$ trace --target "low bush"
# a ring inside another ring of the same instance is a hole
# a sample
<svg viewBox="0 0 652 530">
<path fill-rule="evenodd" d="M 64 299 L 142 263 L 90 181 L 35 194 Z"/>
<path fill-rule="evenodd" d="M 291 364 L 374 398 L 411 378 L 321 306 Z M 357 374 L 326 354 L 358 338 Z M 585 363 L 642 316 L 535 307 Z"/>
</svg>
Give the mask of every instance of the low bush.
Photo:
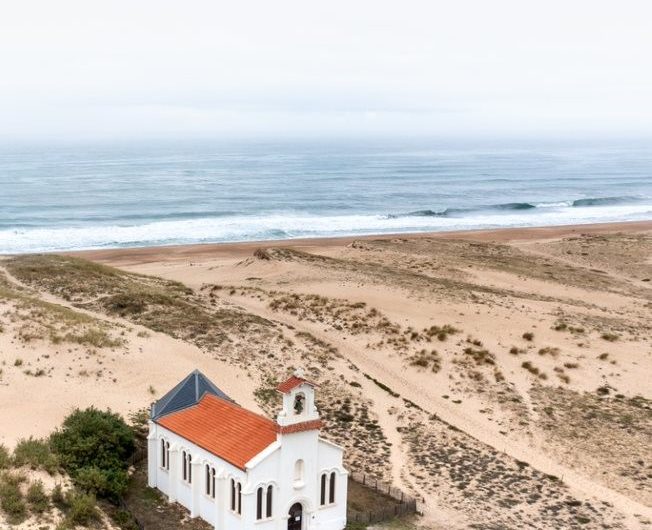
<svg viewBox="0 0 652 530">
<path fill-rule="evenodd" d="M 539 349 L 538 354 L 543 356 L 544 355 L 549 355 L 553 357 L 557 357 L 558 356 L 560 351 L 559 348 L 553 347 L 546 347 Z"/>
<path fill-rule="evenodd" d="M 0 478 L 0 507 L 7 517 L 7 521 L 11 524 L 19 524 L 27 517 L 27 509 L 20 487 L 20 483 L 24 480 L 23 476 L 11 474 L 5 472 Z"/>
<path fill-rule="evenodd" d="M 10 467 L 11 463 L 11 455 L 9 451 L 4 445 L 0 444 L 0 470 L 3 469 Z"/>
<path fill-rule="evenodd" d="M 31 437 L 28 439 L 21 439 L 14 450 L 14 464 L 19 467 L 22 466 L 28 466 L 32 469 L 43 469 L 52 475 L 58 468 L 58 461 L 56 456 L 51 451 L 48 442 L 42 439 L 35 439 Z"/>
<path fill-rule="evenodd" d="M 80 526 L 88 526 L 93 523 L 100 520 L 100 514 L 97 508 L 96 500 L 93 495 L 75 491 L 69 491 L 66 498 L 67 506 L 66 521 L 71 527 Z"/>
<path fill-rule="evenodd" d="M 32 511 L 36 513 L 44 513 L 49 508 L 49 499 L 44 489 L 43 483 L 39 480 L 30 485 L 27 491 L 26 499 Z"/>
<path fill-rule="evenodd" d="M 54 505 L 62 511 L 67 507 L 66 501 L 66 497 L 63 491 L 61 484 L 56 484 L 51 493 L 51 499 Z"/>
</svg>

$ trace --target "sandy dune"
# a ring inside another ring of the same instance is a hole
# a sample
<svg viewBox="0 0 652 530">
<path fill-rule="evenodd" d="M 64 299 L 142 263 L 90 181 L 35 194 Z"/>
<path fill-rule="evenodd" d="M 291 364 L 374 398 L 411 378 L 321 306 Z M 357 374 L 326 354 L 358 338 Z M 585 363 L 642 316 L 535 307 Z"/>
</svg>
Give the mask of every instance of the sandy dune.
<svg viewBox="0 0 652 530">
<path fill-rule="evenodd" d="M 322 385 L 320 406 L 328 421 L 327 434 L 347 448 L 349 466 L 383 478 L 423 498 L 425 514 L 420 524 L 428 528 L 650 528 L 652 517 L 652 418 L 649 381 L 652 374 L 652 222 L 429 235 L 99 251 L 75 254 L 126 272 L 78 267 L 52 256 L 46 262 L 19 258 L 2 262 L 5 284 L 0 341 L 0 419 L 7 428 L 0 431 L 0 443 L 13 445 L 19 437 L 48 434 L 72 407 L 93 404 L 127 413 L 144 407 L 192 369 L 199 368 L 240 403 L 272 414 L 277 406 L 272 384 L 295 366 L 304 366 Z M 54 331 L 41 302 L 60 305 L 87 318 L 81 323 L 68 316 L 66 327 Z M 89 341 L 89 328 L 103 337 L 103 342 Z"/>
</svg>

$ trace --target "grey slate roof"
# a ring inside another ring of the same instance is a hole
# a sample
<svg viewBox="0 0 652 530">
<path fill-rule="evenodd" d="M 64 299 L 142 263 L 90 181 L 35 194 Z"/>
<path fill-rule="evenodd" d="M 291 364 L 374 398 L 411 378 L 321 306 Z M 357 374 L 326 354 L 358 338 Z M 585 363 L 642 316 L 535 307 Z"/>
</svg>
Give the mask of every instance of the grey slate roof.
<svg viewBox="0 0 652 530">
<path fill-rule="evenodd" d="M 151 405 L 151 419 L 155 420 L 170 413 L 178 411 L 197 404 L 198 402 L 205 393 L 210 393 L 220 398 L 230 401 L 233 401 L 204 375 L 200 371 L 196 370 L 191 373 L 160 399 Z"/>
</svg>

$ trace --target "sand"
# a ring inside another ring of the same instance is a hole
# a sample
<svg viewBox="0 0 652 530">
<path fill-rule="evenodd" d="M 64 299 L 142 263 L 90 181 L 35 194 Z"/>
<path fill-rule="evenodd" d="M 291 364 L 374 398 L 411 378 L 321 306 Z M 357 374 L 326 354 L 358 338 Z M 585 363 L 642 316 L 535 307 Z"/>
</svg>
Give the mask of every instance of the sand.
<svg viewBox="0 0 652 530">
<path fill-rule="evenodd" d="M 275 402 L 262 391 L 294 366 L 306 366 L 323 384 L 323 411 L 328 420 L 325 434 L 347 448 L 349 466 L 380 477 L 422 499 L 424 515 L 418 523 L 425 528 L 580 527 L 649 528 L 652 519 L 650 381 L 652 374 L 652 281 L 652 232 L 652 222 L 631 223 L 444 233 L 91 251 L 70 254 L 127 271 L 181 282 L 193 290 L 193 301 L 215 312 L 215 324 L 228 338 L 220 345 L 166 329 L 155 331 L 129 314 L 108 313 L 91 297 L 67 300 L 55 289 L 16 277 L 7 266 L 8 280 L 33 290 L 36 297 L 83 312 L 105 323 L 124 341 L 121 346 L 105 349 L 38 339 L 24 342 L 17 335 L 20 323 L 5 316 L 0 341 L 0 423 L 0 443 L 12 446 L 20 437 L 48 435 L 72 408 L 94 405 L 128 414 L 144 407 L 196 367 L 241 404 L 273 415 Z M 262 319 L 261 328 L 224 319 L 222 310 Z M 342 399 L 350 403 L 353 420 L 341 417 Z M 41 366 L 47 374 L 37 378 L 23 372 Z M 437 331 L 445 325 L 455 328 L 440 340 Z"/>
</svg>

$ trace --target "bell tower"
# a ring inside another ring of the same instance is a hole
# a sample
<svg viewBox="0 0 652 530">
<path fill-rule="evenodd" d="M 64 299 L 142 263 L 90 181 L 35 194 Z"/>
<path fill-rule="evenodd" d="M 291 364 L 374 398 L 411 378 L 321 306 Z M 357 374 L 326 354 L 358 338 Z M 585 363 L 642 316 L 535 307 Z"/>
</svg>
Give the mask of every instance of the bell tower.
<svg viewBox="0 0 652 530">
<path fill-rule="evenodd" d="M 315 383 L 304 378 L 302 370 L 297 370 L 289 379 L 278 385 L 277 389 L 283 396 L 283 406 L 277 417 L 277 423 L 282 427 L 286 427 L 296 425 L 310 425 L 314 428 L 320 424 L 319 415 L 315 405 Z"/>
</svg>

